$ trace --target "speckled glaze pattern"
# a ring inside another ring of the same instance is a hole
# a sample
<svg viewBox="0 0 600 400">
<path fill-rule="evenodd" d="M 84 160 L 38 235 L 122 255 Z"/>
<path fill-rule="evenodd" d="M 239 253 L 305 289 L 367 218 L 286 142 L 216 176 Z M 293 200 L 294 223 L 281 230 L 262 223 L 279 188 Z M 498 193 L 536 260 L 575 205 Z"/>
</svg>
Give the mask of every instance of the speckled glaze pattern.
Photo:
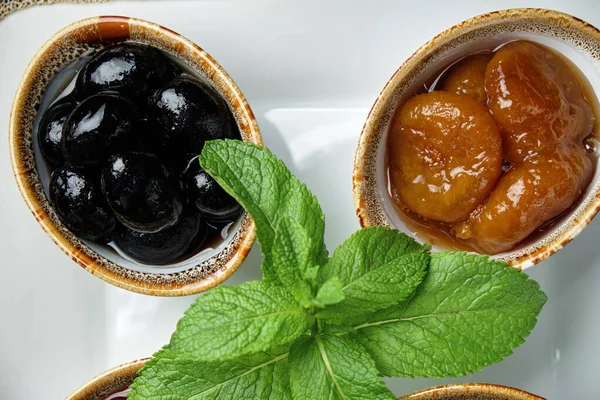
<svg viewBox="0 0 600 400">
<path fill-rule="evenodd" d="M 146 21 L 125 17 L 110 16 L 84 19 L 68 26 L 53 36 L 36 54 L 27 68 L 17 91 L 10 117 L 9 136 L 9 145 L 13 170 L 17 183 L 25 201 L 40 225 L 58 246 L 77 263 L 91 273 L 110 283 L 125 289 L 145 294 L 163 296 L 178 296 L 199 293 L 217 285 L 229 277 L 242 262 L 251 248 L 255 238 L 253 221 L 246 213 L 243 217 L 240 227 L 224 249 L 199 265 L 178 273 L 160 274 L 137 272 L 122 267 L 97 254 L 76 237 L 63 225 L 50 205 L 44 193 L 36 167 L 33 149 L 33 123 L 44 91 L 51 78 L 69 62 L 90 50 L 124 40 L 131 40 L 152 45 L 172 55 L 199 73 L 223 96 L 233 113 L 242 135 L 243 140 L 262 145 L 262 139 L 254 116 L 245 98 L 233 81 L 216 61 L 197 45 L 168 29 Z"/>
<path fill-rule="evenodd" d="M 530 32 L 558 38 L 582 50 L 595 60 L 600 60 L 600 31 L 589 24 L 575 17 L 555 11 L 542 9 L 509 9 L 481 15 L 467 20 L 444 31 L 425 44 L 403 63 L 386 84 L 376 100 L 368 116 L 362 131 L 355 156 L 353 176 L 353 194 L 357 217 L 362 227 L 377 225 L 391 226 L 391 222 L 384 211 L 377 184 L 376 173 L 379 146 L 386 133 L 389 122 L 394 113 L 400 99 L 413 82 L 426 70 L 437 63 L 448 52 L 486 37 L 513 32 Z M 581 232 L 600 209 L 600 182 L 588 189 L 588 194 L 576 210 L 561 223 L 544 239 L 523 248 L 502 259 L 514 267 L 524 269 L 542 261 L 562 248 Z"/>
<path fill-rule="evenodd" d="M 67 400 L 102 400 L 108 396 L 126 389 L 132 384 L 138 372 L 149 358 L 137 360 L 118 366 L 99 375 L 78 389 L 65 399 Z"/>
<path fill-rule="evenodd" d="M 397 400 L 545 400 L 545 399 L 526 392 L 504 386 L 485 384 L 470 384 L 461 384 L 441 386 L 427 389 L 401 397 Z"/>
<path fill-rule="evenodd" d="M 532 394 L 509 387 L 487 384 L 466 383 L 460 384 L 440 386 L 426 389 L 400 397 L 397 400 L 547 400 Z M 66 400 L 99 400 L 111 394 L 124 390 L 132 384 L 138 372 L 148 359 L 142 359 L 121 365 L 105 372 L 87 383 L 69 396 Z"/>
<path fill-rule="evenodd" d="M 45 5 L 63 3 L 79 4 L 92 3 L 103 3 L 108 2 L 113 0 L 0 0 L 0 21 L 12 13 L 16 11 L 31 7 L 38 5 Z"/>
</svg>

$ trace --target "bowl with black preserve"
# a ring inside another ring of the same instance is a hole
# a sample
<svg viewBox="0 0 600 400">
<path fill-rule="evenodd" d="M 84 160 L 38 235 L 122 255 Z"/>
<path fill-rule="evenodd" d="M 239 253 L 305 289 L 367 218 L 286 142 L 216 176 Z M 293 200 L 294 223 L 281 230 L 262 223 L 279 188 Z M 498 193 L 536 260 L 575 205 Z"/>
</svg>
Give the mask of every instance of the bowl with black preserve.
<svg viewBox="0 0 600 400">
<path fill-rule="evenodd" d="M 249 105 L 235 83 L 210 55 L 189 40 L 161 26 L 138 19 L 111 16 L 85 19 L 68 26 L 52 37 L 36 54 L 25 72 L 13 105 L 9 134 L 12 165 L 19 188 L 27 204 L 42 227 L 64 252 L 90 272 L 115 285 L 144 294 L 171 296 L 197 293 L 219 284 L 233 273 L 244 259 L 254 240 L 254 224 L 238 203 L 230 196 L 201 168 L 198 158 L 206 141 L 218 139 L 241 140 L 262 144 L 261 135 Z"/>
<path fill-rule="evenodd" d="M 76 390 L 65 399 L 67 400 L 126 400 L 130 387 L 136 377 L 138 372 L 143 366 L 148 359 L 140 359 L 123 364 L 106 371 L 97 376 Z"/>
<path fill-rule="evenodd" d="M 597 94 L 600 90 L 600 30 L 578 19 L 556 11 L 537 9 L 510 9 L 474 17 L 445 31 L 424 45 L 399 68 L 380 94 L 367 119 L 357 149 L 353 179 L 356 212 L 361 225 L 390 225 L 437 249 L 462 250 L 491 255 L 521 269 L 528 268 L 558 251 L 574 238 L 596 214 L 600 207 L 600 174 L 598 168 L 600 121 Z"/>
</svg>

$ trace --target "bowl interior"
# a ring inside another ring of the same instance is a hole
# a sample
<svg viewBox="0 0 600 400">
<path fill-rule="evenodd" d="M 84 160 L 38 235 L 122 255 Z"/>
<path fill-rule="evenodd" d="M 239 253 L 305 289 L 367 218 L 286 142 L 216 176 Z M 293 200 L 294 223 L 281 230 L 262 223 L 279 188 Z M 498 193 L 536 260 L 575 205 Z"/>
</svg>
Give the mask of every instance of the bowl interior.
<svg viewBox="0 0 600 400">
<path fill-rule="evenodd" d="M 36 54 L 24 74 L 13 105 L 9 137 L 13 170 L 20 190 L 28 206 L 42 227 L 61 249 L 75 261 L 98 277 L 126 289 L 152 295 L 185 295 L 203 291 L 223 281 L 238 268 L 254 242 L 254 223 L 245 212 L 222 232 L 223 240 L 186 259 L 166 265 L 156 266 L 141 264 L 132 260 L 113 248 L 82 240 L 71 233 L 61 222 L 48 201 L 49 169 L 42 157 L 35 135 L 40 114 L 72 80 L 77 70 L 79 57 L 92 51 L 118 42 L 129 41 L 144 43 L 160 49 L 179 64 L 185 66 L 185 71 L 205 81 L 221 95 L 230 109 L 238 126 L 243 140 L 262 145 L 261 135 L 249 105 L 233 81 L 211 56 L 192 42 L 165 28 L 149 22 L 132 18 L 111 16 L 84 19 L 66 27 L 51 38 Z"/>
<path fill-rule="evenodd" d="M 396 108 L 451 64 L 468 55 L 481 50 L 491 50 L 505 43 L 516 40 L 527 40 L 539 43 L 563 55 L 580 70 L 588 90 L 596 117 L 600 116 L 594 93 L 600 93 L 600 43 L 598 39 L 577 31 L 576 27 L 569 28 L 538 16 L 533 22 L 519 14 L 507 16 L 489 14 L 480 21 L 469 21 L 458 25 L 441 34 L 416 52 L 396 73 L 383 91 L 373 108 L 364 129 L 357 153 L 355 175 L 355 189 L 357 197 L 357 212 L 363 225 L 378 224 L 392 226 L 414 237 L 421 242 L 428 242 L 428 237 L 418 232 L 403 220 L 396 208 L 388 188 L 388 178 L 385 157 L 388 127 Z M 593 180 L 577 205 L 551 228 L 536 237 L 534 241 L 527 241 L 513 250 L 493 256 L 525 269 L 563 246 L 585 226 L 586 220 L 592 217 L 596 210 L 596 196 L 600 187 L 600 171 L 597 167 Z M 450 243 L 434 243 L 433 250 L 456 250 Z M 526 14 L 536 13 L 528 9 Z"/>
<path fill-rule="evenodd" d="M 232 239 L 242 223 L 243 216 L 241 215 L 231 223 L 224 227 L 219 238 L 196 254 L 178 260 L 164 265 L 153 265 L 141 263 L 129 257 L 114 244 L 106 245 L 84 239 L 80 239 L 83 244 L 104 258 L 113 263 L 133 271 L 149 273 L 175 273 L 183 271 L 205 262 L 223 250 Z M 40 101 L 40 105 L 33 126 L 33 132 L 37 132 L 41 120 L 44 113 L 54 101 L 70 93 L 75 81 L 78 72 L 91 57 L 85 54 L 65 66 L 51 79 Z M 32 144 L 36 168 L 44 194 L 48 199 L 51 169 L 44 159 L 38 141 L 34 139 Z M 186 73 L 195 77 L 214 87 L 208 79 L 196 70 L 187 66 L 179 59 L 172 54 L 164 53 Z M 90 49 L 90 55 L 94 50 Z"/>
</svg>

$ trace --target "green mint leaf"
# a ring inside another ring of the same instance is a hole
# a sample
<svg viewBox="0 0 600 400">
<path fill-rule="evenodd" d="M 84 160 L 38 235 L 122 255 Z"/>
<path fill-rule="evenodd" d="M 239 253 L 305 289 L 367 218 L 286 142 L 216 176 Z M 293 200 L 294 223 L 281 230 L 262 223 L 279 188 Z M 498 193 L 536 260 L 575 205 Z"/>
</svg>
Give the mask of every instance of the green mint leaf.
<svg viewBox="0 0 600 400">
<path fill-rule="evenodd" d="M 294 399 L 366 400 L 394 399 L 393 394 L 386 388 L 385 384 L 379 376 L 374 362 L 364 348 L 357 343 L 347 337 L 324 335 L 320 336 L 302 338 L 292 345 L 289 355 L 290 381 L 292 394 Z"/>
<path fill-rule="evenodd" d="M 233 399 L 291 400 L 291 394 L 289 384 L 289 373 L 286 350 L 277 352 L 259 353 L 239 358 L 231 361 L 215 362 L 205 362 L 181 359 L 177 357 L 168 349 L 163 349 L 144 365 L 133 384 L 128 395 L 128 400 L 200 400 Z"/>
<path fill-rule="evenodd" d="M 336 276 L 342 283 L 345 300 L 337 305 L 329 307 L 318 314 L 318 318 L 334 322 L 345 323 L 349 317 L 369 311 L 373 311 L 396 304 L 411 295 L 425 276 L 430 256 L 428 247 L 420 245 L 412 239 L 396 230 L 383 227 L 373 227 L 359 230 L 335 250 L 329 262 L 319 270 L 320 281 L 324 282 Z"/>
<path fill-rule="evenodd" d="M 317 304 L 324 306 L 331 305 L 339 303 L 344 300 L 345 296 L 343 291 L 342 284 L 337 277 L 333 277 L 328 280 L 319 288 L 316 298 Z"/>
<path fill-rule="evenodd" d="M 200 158 L 201 165 L 225 190 L 237 200 L 252 217 L 256 225 L 256 234 L 264 258 L 263 271 L 265 281 L 278 281 L 272 263 L 272 251 L 279 220 L 284 217 L 294 218 L 306 231 L 314 247 L 312 254 L 315 258 L 315 265 L 324 265 L 328 257 L 324 242 L 324 217 L 316 197 L 296 178 L 292 176 L 288 168 L 267 149 L 250 143 L 233 140 L 215 140 L 206 142 Z"/>
<path fill-rule="evenodd" d="M 307 268 L 311 266 L 314 261 L 311 242 L 306 231 L 298 222 L 288 217 L 283 217 L 279 221 L 272 251 L 273 261 L 273 266 L 277 276 L 282 285 L 305 307 L 309 307 L 313 298 L 311 285 L 305 278 Z"/>
<path fill-rule="evenodd" d="M 309 282 L 312 287 L 315 287 L 317 284 L 318 272 L 320 268 L 318 265 L 306 268 L 304 275 L 304 279 L 308 282 Z"/>
<path fill-rule="evenodd" d="M 486 256 L 456 252 L 440 252 L 432 255 L 429 273 L 412 298 L 399 306 L 380 311 L 368 317 L 365 322 L 357 326 L 351 335 L 369 351 L 383 376 L 436 377 L 459 376 L 476 371 L 511 354 L 513 349 L 521 344 L 535 326 L 538 315 L 547 299 L 537 283 L 518 270 L 509 267 L 503 262 L 491 260 Z"/>
<path fill-rule="evenodd" d="M 171 339 L 170 347 L 175 356 L 200 361 L 211 361 L 232 359 L 239 356 L 267 350 L 275 346 L 289 343 L 307 331 L 314 323 L 314 317 L 307 313 L 284 288 L 257 281 L 252 281 L 232 287 L 221 286 L 211 290 L 196 300 L 177 324 L 177 329 Z"/>
</svg>

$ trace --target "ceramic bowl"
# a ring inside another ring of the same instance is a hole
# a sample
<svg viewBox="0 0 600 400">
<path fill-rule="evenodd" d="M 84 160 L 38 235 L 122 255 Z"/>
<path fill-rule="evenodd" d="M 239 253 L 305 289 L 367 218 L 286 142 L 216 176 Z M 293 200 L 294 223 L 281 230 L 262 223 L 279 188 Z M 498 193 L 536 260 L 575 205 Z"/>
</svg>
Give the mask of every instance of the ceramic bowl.
<svg viewBox="0 0 600 400">
<path fill-rule="evenodd" d="M 127 390 L 134 380 L 137 375 L 137 373 L 149 358 L 130 362 L 116 367 L 107 371 L 96 377 L 78 389 L 65 399 L 67 400 L 103 400 L 110 397 Z"/>
<path fill-rule="evenodd" d="M 545 400 L 545 399 L 523 391 L 508 387 L 488 384 L 466 384 L 447 385 L 425 389 L 405 396 L 399 397 L 398 400 Z M 71 394 L 66 400 L 103 400 L 111 396 L 124 391 L 132 384 L 138 372 L 148 359 L 141 359 L 114 368 L 103 373 L 90 381 Z"/>
<path fill-rule="evenodd" d="M 465 21 L 446 30 L 425 44 L 403 63 L 387 83 L 375 102 L 363 127 L 355 157 L 353 177 L 353 192 L 356 211 L 361 226 L 383 225 L 391 226 L 411 235 L 413 231 L 400 219 L 387 188 L 387 174 L 384 161 L 388 126 L 398 104 L 402 103 L 430 78 L 447 66 L 465 56 L 479 50 L 490 49 L 512 40 L 523 39 L 540 43 L 564 55 L 580 69 L 594 93 L 600 93 L 600 31 L 583 21 L 567 14 L 543 9 L 508 9 L 478 16 Z M 510 251 L 494 256 L 520 269 L 525 269 L 543 260 L 562 248 L 583 230 L 600 209 L 600 168 L 597 168 L 592 182 L 576 207 L 549 229 L 535 239 Z M 449 249 L 441 245 L 433 245 L 434 250 Z"/>
<path fill-rule="evenodd" d="M 446 385 L 422 390 L 399 398 L 398 400 L 544 400 L 544 399 L 529 393 L 512 388 L 502 386 L 486 384 L 470 384 L 466 384 Z"/>
<path fill-rule="evenodd" d="M 140 293 L 163 296 L 174 296 L 187 295 L 204 291 L 224 281 L 238 268 L 251 248 L 254 241 L 254 224 L 248 214 L 243 214 L 232 226 L 223 242 L 183 261 L 165 266 L 146 266 L 128 260 L 107 247 L 79 239 L 66 228 L 53 210 L 46 196 L 49 179 L 49 172 L 41 157 L 37 143 L 32 134 L 35 130 L 37 109 L 44 106 L 44 94 L 48 84 L 63 67 L 88 51 L 123 41 L 134 41 L 149 44 L 162 50 L 187 66 L 217 90 L 227 103 L 234 116 L 244 141 L 248 141 L 262 145 L 262 139 L 254 116 L 245 98 L 231 78 L 211 56 L 191 41 L 164 27 L 138 19 L 114 16 L 104 16 L 85 19 L 71 24 L 54 35 L 35 55 L 26 70 L 17 91 L 10 118 L 9 145 L 13 171 L 20 191 L 26 203 L 40 225 L 57 245 L 71 258 L 89 272 L 114 285 Z"/>
</svg>

